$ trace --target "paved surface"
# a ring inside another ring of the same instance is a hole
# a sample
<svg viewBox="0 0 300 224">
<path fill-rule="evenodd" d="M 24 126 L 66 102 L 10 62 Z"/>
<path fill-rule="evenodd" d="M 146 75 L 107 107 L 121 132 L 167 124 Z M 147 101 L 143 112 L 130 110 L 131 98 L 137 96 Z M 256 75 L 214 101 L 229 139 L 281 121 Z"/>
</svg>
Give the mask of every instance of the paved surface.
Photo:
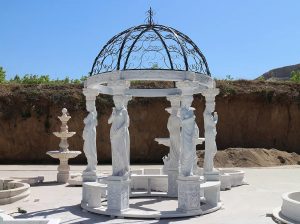
<svg viewBox="0 0 300 224">
<path fill-rule="evenodd" d="M 63 223 L 142 223 L 194 223 L 217 224 L 266 224 L 275 223 L 269 215 L 275 207 L 281 206 L 281 195 L 283 192 L 300 190 L 300 166 L 291 166 L 268 168 L 242 168 L 246 173 L 245 180 L 248 184 L 226 191 L 221 191 L 221 199 L 224 204 L 222 209 L 214 213 L 203 216 L 186 219 L 154 220 L 120 219 L 112 219 L 108 217 L 97 215 L 82 211 L 79 205 L 81 198 L 81 187 L 69 187 L 65 185 L 59 185 L 55 183 L 56 175 L 56 166 L 32 166 L 34 165 L 20 166 L 0 165 L 0 177 L 17 176 L 30 176 L 45 175 L 45 182 L 39 186 L 31 187 L 31 194 L 30 198 L 23 201 L 16 202 L 12 204 L 0 206 L 7 213 L 13 213 L 12 215 L 16 217 L 45 217 L 60 218 Z M 85 168 L 82 166 L 71 166 L 72 172 L 80 172 Z M 110 166 L 100 166 L 97 168 L 103 172 L 110 172 Z M 16 212 L 18 207 L 27 211 L 27 214 L 22 215 Z M 165 205 L 156 200 L 156 207 L 162 207 Z M 144 202 L 145 207 L 149 206 L 149 200 Z M 132 166 L 133 170 L 142 166 Z M 160 167 L 158 166 L 146 166 L 148 168 Z M 143 206 L 143 202 L 138 203 Z"/>
</svg>

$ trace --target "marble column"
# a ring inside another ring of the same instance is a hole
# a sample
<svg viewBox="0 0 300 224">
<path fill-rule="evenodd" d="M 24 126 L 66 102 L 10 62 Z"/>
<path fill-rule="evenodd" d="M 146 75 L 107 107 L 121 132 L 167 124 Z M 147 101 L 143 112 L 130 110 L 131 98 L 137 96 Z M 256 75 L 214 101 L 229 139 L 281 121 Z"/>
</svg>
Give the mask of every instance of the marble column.
<svg viewBox="0 0 300 224">
<path fill-rule="evenodd" d="M 99 93 L 98 90 L 85 88 L 83 90 L 83 94 L 85 95 L 86 99 L 86 108 L 89 113 L 85 119 L 84 120 L 85 128 L 84 126 L 83 135 L 84 143 L 83 150 L 87 159 L 87 167 L 83 172 L 82 179 L 83 177 L 83 182 L 93 182 L 97 181 L 96 169 L 98 161 L 97 160 L 96 136 L 96 127 L 98 123 L 97 120 L 97 113 L 95 104 L 96 98 L 96 97 Z"/>
<path fill-rule="evenodd" d="M 177 180 L 178 186 L 178 210 L 182 211 L 187 212 L 199 211 L 201 206 L 200 197 L 200 185 L 201 181 L 200 177 L 193 174 L 194 167 L 195 163 L 196 153 L 196 141 L 199 136 L 197 136 L 199 132 L 197 130 L 198 128 L 195 121 L 194 108 L 190 107 L 193 101 L 193 95 L 194 89 L 198 88 L 198 83 L 190 81 L 185 81 L 181 82 L 177 82 L 176 85 L 182 91 L 181 98 L 180 118 L 181 120 L 181 135 L 180 142 L 181 140 L 180 152 L 179 175 Z"/>
<path fill-rule="evenodd" d="M 112 175 L 107 178 L 107 206 L 108 210 L 122 211 L 129 208 L 130 183 L 129 174 L 129 168 L 130 140 L 128 126 L 129 128 L 129 118 L 127 110 L 127 104 L 130 97 L 125 95 L 126 90 L 129 88 L 129 83 L 124 80 L 116 80 L 116 81 L 108 83 L 108 87 L 112 88 L 113 99 L 115 106 L 111 115 L 108 121 L 108 123 L 112 124 L 110 131 L 110 135 L 112 155 Z"/>
<path fill-rule="evenodd" d="M 169 131 L 170 151 L 167 157 L 164 158 L 164 168 L 166 172 L 168 175 L 168 196 L 171 197 L 177 197 L 178 195 L 178 189 L 177 180 L 179 172 L 180 147 L 180 127 L 181 123 L 178 114 L 180 107 L 180 97 L 179 95 L 176 95 L 172 96 L 168 96 L 166 100 L 170 101 L 171 107 L 166 109 L 170 114 L 167 125 L 167 127 Z"/>
<path fill-rule="evenodd" d="M 214 168 L 214 159 L 216 152 L 217 154 L 216 136 L 217 132 L 216 130 L 216 126 L 218 119 L 218 115 L 216 111 L 215 113 L 215 98 L 219 93 L 219 89 L 214 88 L 212 89 L 207 89 L 203 91 L 202 90 L 202 94 L 205 98 L 205 109 L 203 114 L 204 118 L 205 145 L 204 168 L 204 176 L 207 181 L 215 181 L 219 180 L 219 172 L 218 170 Z"/>
</svg>

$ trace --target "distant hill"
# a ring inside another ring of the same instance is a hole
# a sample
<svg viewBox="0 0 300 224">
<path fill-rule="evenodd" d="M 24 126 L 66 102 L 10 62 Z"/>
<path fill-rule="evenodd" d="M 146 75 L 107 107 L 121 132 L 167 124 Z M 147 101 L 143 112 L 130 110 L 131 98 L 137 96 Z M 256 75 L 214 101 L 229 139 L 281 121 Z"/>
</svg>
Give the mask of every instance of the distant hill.
<svg viewBox="0 0 300 224">
<path fill-rule="evenodd" d="M 259 79 L 260 77 L 264 77 L 265 80 L 289 80 L 291 76 L 291 72 L 293 71 L 300 70 L 300 64 L 295 64 L 297 65 L 292 65 L 278 68 L 274 69 L 271 70 L 265 73 L 256 79 Z"/>
</svg>

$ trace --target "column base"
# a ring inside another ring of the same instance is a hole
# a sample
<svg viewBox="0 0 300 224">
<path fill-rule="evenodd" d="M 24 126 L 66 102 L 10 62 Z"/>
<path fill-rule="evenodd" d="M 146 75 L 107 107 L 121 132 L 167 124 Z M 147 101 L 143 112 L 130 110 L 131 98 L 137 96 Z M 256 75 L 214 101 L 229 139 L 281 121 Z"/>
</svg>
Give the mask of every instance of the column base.
<svg viewBox="0 0 300 224">
<path fill-rule="evenodd" d="M 130 180 L 128 176 L 128 175 L 124 176 L 111 176 L 107 178 L 107 209 L 110 210 L 119 211 L 123 211 L 129 208 L 129 204 L 130 186 Z"/>
<path fill-rule="evenodd" d="M 220 172 L 218 170 L 215 170 L 211 171 L 204 171 L 204 177 L 206 181 L 219 181 L 220 179 Z"/>
<path fill-rule="evenodd" d="M 97 182 L 97 178 L 96 171 L 83 171 L 82 176 L 82 182 Z"/>
<path fill-rule="evenodd" d="M 178 186 L 177 181 L 179 173 L 178 169 L 169 169 L 167 170 L 168 178 L 168 190 L 167 195 L 170 197 L 178 197 Z"/>
<path fill-rule="evenodd" d="M 200 191 L 200 184 L 202 181 L 199 176 L 189 176 L 185 177 L 183 176 L 179 176 L 177 181 L 178 185 L 178 206 L 177 210 L 179 211 L 186 212 L 192 212 L 201 210 Z"/>
</svg>

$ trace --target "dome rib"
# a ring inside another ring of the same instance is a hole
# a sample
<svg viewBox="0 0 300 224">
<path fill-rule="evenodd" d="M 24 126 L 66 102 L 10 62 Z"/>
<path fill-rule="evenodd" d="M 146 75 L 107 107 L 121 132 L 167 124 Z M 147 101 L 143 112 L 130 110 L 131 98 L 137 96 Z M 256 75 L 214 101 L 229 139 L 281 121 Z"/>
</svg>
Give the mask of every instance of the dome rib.
<svg viewBox="0 0 300 224">
<path fill-rule="evenodd" d="M 159 32 L 154 28 L 153 27 L 153 31 L 157 34 L 161 41 L 165 49 L 169 59 L 170 65 L 172 70 L 174 69 L 172 60 L 171 59 L 170 53 L 168 49 L 167 48 L 166 44 Z"/>
<path fill-rule="evenodd" d="M 152 28 L 148 27 L 141 31 L 132 44 L 128 52 L 124 65 L 123 70 L 126 70 L 126 66 L 131 53 L 133 48 L 134 47 L 136 43 L 139 39 L 145 32 L 150 31 L 148 30 Z"/>
</svg>

